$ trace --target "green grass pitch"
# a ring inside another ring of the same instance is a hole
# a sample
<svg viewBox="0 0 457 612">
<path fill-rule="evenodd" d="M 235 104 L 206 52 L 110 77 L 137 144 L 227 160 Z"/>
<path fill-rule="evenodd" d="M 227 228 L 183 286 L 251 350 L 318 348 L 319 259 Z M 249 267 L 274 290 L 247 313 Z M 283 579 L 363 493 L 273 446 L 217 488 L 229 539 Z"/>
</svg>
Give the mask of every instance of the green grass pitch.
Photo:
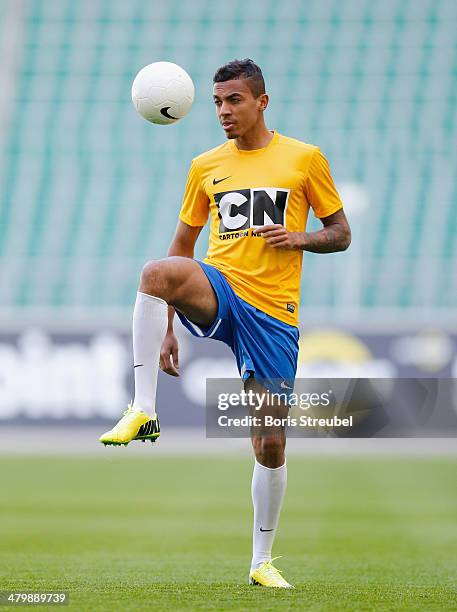
<svg viewBox="0 0 457 612">
<path fill-rule="evenodd" d="M 106 457 L 39 457 L 1 458 L 0 533 L 0 590 L 29 591 L 69 590 L 71 605 L 61 609 L 88 610 L 329 610 L 457 610 L 457 459 L 301 457 L 289 457 L 289 487 L 273 554 L 284 556 L 277 564 L 296 587 L 295 591 L 273 591 L 247 585 L 251 540 L 250 480 L 253 461 L 238 457 L 160 457 L 159 448 L 132 457 L 125 448 L 106 450 Z"/>
</svg>

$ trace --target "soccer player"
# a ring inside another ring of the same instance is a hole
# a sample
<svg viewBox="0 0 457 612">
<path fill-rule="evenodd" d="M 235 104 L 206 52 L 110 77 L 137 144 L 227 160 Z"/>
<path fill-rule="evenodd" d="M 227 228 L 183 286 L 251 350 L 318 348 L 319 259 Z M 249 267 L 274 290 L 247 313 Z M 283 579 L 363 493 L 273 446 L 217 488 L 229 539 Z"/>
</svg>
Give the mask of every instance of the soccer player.
<svg viewBox="0 0 457 612">
<path fill-rule="evenodd" d="M 319 148 L 268 130 L 263 118 L 269 101 L 261 69 L 250 59 L 233 61 L 219 68 L 214 77 L 213 95 L 218 119 L 228 140 L 223 144 L 196 157 L 191 164 L 176 232 L 166 259 L 148 262 L 143 268 L 133 315 L 133 338 L 135 393 L 134 401 L 114 428 L 100 437 L 103 444 L 127 444 L 133 440 L 154 440 L 161 434 L 155 408 L 158 367 L 171 376 L 179 376 L 178 345 L 173 329 L 174 313 L 194 336 L 222 341 L 232 348 L 246 390 L 262 388 L 270 392 L 265 380 L 280 381 L 282 389 L 293 387 L 297 364 L 299 291 L 303 251 L 326 253 L 346 250 L 350 243 L 350 230 L 326 160 Z M 292 587 L 272 563 L 271 552 L 287 481 L 284 427 L 251 431 L 255 460 L 252 482 L 252 497 L 254 512 L 252 564 L 248 579 L 251 584 L 283 588 Z M 206 259 L 202 262 L 193 259 L 196 241 L 209 215 L 211 219 L 209 246 Z M 309 207 L 322 222 L 322 229 L 311 233 L 305 232 Z M 284 412 L 284 406 L 277 405 L 278 414 Z"/>
</svg>

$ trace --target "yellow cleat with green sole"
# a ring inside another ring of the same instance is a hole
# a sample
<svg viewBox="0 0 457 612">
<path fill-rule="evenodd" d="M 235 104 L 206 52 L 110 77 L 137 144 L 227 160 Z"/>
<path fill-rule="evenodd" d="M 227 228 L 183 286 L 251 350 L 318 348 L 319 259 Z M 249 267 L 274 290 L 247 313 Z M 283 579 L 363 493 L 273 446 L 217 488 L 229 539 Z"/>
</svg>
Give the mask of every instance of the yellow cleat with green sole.
<svg viewBox="0 0 457 612">
<path fill-rule="evenodd" d="M 98 440 L 105 445 L 127 445 L 133 440 L 141 440 L 144 442 L 149 439 L 153 444 L 160 435 L 160 425 L 157 415 L 153 418 L 141 411 L 134 411 L 130 404 L 120 420 L 113 428 L 102 435 Z"/>
</svg>

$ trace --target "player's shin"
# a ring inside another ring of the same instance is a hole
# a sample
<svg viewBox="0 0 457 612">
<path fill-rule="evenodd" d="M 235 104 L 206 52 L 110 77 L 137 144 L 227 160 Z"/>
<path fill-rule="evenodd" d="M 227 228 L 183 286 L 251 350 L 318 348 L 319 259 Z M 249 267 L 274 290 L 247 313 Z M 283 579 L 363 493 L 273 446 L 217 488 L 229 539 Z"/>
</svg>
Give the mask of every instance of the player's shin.
<svg viewBox="0 0 457 612">
<path fill-rule="evenodd" d="M 135 396 L 132 408 L 136 411 L 142 411 L 153 417 L 155 414 L 156 392 L 161 345 L 167 329 L 167 303 L 159 298 L 138 292 L 133 315 L 133 348 L 134 362 Z"/>
<path fill-rule="evenodd" d="M 253 554 L 251 566 L 251 571 L 257 568 L 261 563 L 271 561 L 271 551 L 277 528 L 282 504 L 287 484 L 287 470 L 286 463 L 277 468 L 268 468 L 262 465 L 256 460 L 253 473 L 252 484 L 252 497 L 254 513 L 253 536 Z"/>
</svg>

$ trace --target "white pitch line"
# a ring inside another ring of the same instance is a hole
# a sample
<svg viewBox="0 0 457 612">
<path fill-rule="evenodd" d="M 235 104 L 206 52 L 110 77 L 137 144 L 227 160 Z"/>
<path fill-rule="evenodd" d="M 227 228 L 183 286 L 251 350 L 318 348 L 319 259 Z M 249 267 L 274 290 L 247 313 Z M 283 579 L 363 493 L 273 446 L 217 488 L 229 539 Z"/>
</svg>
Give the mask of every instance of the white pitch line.
<svg viewBox="0 0 457 612">
<path fill-rule="evenodd" d="M 105 447 L 97 440 L 105 428 L 90 426 L 79 426 L 67 427 L 55 426 L 49 427 L 32 426 L 25 428 L 14 426 L 0 426 L 0 455 L 93 455 L 109 457 L 117 457 L 167 455 L 210 455 L 249 456 L 253 453 L 248 439 L 207 439 L 203 429 L 184 429 L 170 428 L 164 431 L 153 449 L 150 442 L 134 442 L 125 447 Z M 287 443 L 287 455 L 348 456 L 442 456 L 446 455 L 457 456 L 457 438 L 389 438 L 349 439 L 327 439 L 321 438 L 305 439 L 290 438 Z"/>
</svg>

